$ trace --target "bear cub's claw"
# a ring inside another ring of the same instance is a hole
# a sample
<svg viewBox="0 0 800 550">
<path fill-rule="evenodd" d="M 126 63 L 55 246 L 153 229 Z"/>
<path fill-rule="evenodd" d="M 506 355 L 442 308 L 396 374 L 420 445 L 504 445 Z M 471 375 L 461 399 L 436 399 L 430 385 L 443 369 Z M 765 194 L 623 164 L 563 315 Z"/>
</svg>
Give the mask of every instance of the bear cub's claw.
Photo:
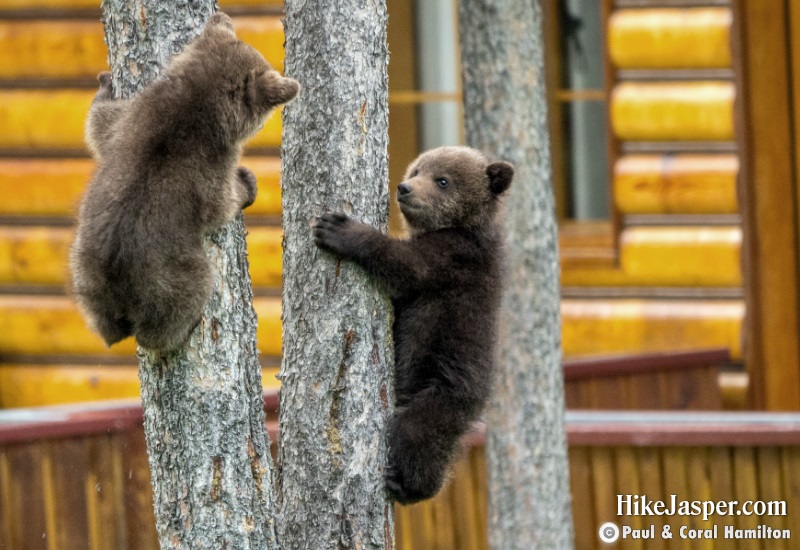
<svg viewBox="0 0 800 550">
<path fill-rule="evenodd" d="M 346 214 L 339 212 L 335 213 L 326 213 L 312 219 L 311 224 L 313 237 L 317 246 L 335 253 L 339 253 L 343 252 L 346 235 L 353 222 Z"/>
</svg>

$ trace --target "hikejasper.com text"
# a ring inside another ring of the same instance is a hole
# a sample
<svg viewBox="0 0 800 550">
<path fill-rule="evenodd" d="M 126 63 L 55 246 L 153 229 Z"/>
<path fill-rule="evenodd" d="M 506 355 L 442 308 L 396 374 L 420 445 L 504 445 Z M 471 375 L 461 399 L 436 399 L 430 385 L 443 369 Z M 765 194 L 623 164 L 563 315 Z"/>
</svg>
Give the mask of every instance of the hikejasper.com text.
<svg viewBox="0 0 800 550">
<path fill-rule="evenodd" d="M 757 516 L 761 517 L 782 516 L 787 516 L 787 507 L 785 501 L 721 501 L 679 500 L 678 496 L 673 494 L 666 500 L 653 500 L 644 495 L 617 495 L 617 516 L 702 516 L 703 522 L 714 516 Z"/>
</svg>

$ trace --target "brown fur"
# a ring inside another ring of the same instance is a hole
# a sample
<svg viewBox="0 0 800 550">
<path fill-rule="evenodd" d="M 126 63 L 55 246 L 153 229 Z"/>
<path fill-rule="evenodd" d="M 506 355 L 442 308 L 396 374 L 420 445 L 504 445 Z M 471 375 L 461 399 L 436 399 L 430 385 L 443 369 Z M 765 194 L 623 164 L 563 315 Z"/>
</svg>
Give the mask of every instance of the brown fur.
<svg viewBox="0 0 800 550">
<path fill-rule="evenodd" d="M 180 347 L 199 320 L 212 288 L 212 270 L 202 248 L 203 235 L 233 219 L 237 212 L 255 201 L 256 179 L 248 169 L 238 166 L 244 141 L 256 133 L 273 108 L 293 98 L 300 90 L 297 82 L 276 73 L 256 50 L 236 39 L 229 16 L 219 13 L 211 17 L 202 33 L 180 54 L 171 61 L 163 76 L 130 100 L 113 100 L 109 73 L 99 75 L 100 87 L 88 115 L 85 138 L 98 166 L 80 207 L 76 237 L 69 258 L 75 297 L 90 324 L 109 346 L 133 333 L 142 347 L 161 351 Z"/>
<path fill-rule="evenodd" d="M 394 306 L 395 319 L 393 329 L 396 359 L 396 411 L 390 427 L 390 449 L 387 487 L 400 503 L 412 503 L 434 496 L 442 487 L 461 438 L 480 415 L 488 399 L 493 376 L 496 320 L 501 298 L 503 258 L 503 233 L 498 218 L 500 198 L 513 179 L 513 167 L 507 162 L 490 163 L 480 152 L 464 147 L 444 147 L 424 153 L 410 165 L 403 182 L 398 187 L 398 203 L 411 232 L 408 240 L 393 239 L 341 213 L 328 213 L 312 220 L 313 234 L 317 245 L 355 262 L 388 291 Z"/>
</svg>

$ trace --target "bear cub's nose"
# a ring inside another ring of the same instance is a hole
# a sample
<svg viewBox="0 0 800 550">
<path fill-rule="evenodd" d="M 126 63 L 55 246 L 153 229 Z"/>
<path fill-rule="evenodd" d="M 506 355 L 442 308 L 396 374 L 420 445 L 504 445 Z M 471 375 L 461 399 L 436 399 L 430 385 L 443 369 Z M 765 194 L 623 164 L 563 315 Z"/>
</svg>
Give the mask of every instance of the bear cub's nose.
<svg viewBox="0 0 800 550">
<path fill-rule="evenodd" d="M 412 190 L 412 187 L 408 184 L 404 182 L 404 183 L 399 184 L 397 189 L 400 196 L 409 194 Z"/>
</svg>

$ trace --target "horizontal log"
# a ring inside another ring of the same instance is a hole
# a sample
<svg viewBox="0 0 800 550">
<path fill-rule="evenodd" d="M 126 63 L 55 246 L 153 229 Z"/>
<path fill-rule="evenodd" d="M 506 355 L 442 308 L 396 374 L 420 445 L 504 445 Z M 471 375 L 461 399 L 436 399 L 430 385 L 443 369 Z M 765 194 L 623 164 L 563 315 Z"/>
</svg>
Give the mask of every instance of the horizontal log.
<svg viewBox="0 0 800 550">
<path fill-rule="evenodd" d="M 726 141 L 734 139 L 733 120 L 733 106 L 735 95 L 735 85 L 730 82 L 705 81 L 701 82 L 623 82 L 614 88 L 611 101 L 611 120 L 614 133 L 618 139 L 625 141 Z"/>
<path fill-rule="evenodd" d="M 621 234 L 619 265 L 589 266 L 567 262 L 562 269 L 562 285 L 567 286 L 664 287 L 739 287 L 742 283 L 740 267 L 741 231 L 738 227 L 690 227 L 634 227 L 625 229 Z M 67 279 L 67 260 L 69 247 L 73 238 L 73 229 L 65 227 L 30 226 L 0 226 L 0 285 L 64 285 Z M 281 246 L 282 230 L 278 227 L 250 226 L 247 238 L 253 283 L 255 287 L 276 288 L 281 285 L 282 250 Z"/>
<path fill-rule="evenodd" d="M 618 68 L 637 69 L 688 68 L 723 68 L 731 66 L 730 34 L 732 19 L 731 9 L 726 7 L 675 9 L 664 8 L 624 9 L 613 12 L 608 22 L 608 48 L 611 61 Z"/>
<path fill-rule="evenodd" d="M 68 279 L 68 255 L 74 233 L 72 228 L 65 227 L 29 226 L 0 226 L 0 284 L 7 285 L 21 284 L 28 285 L 64 285 Z M 281 246 L 282 230 L 278 227 L 260 227 L 256 226 L 249 229 L 247 239 L 251 274 L 254 286 L 265 287 L 279 287 L 281 283 L 282 250 Z"/>
<path fill-rule="evenodd" d="M 19 217 L 51 216 L 56 217 L 75 217 L 82 193 L 95 167 L 93 160 L 72 158 L 60 159 L 34 158 L 26 159 L 0 158 L 0 196 L 4 197 L 0 205 L 0 216 Z M 246 210 L 247 215 L 279 215 L 281 211 L 280 178 L 280 159 L 276 157 L 246 156 L 241 163 L 255 172 L 258 183 L 258 193 L 255 203 Z"/>
<path fill-rule="evenodd" d="M 0 356 L 91 355 L 110 357 L 129 357 L 134 360 L 135 344 L 131 337 L 109 348 L 105 346 L 101 339 L 87 327 L 73 300 L 63 296 L 34 296 L 0 295 Z M 259 351 L 264 355 L 277 356 L 281 354 L 281 306 L 280 299 L 268 297 L 256 297 L 253 303 L 259 318 L 257 335 Z"/>
<path fill-rule="evenodd" d="M 102 23 L 98 20 L 67 19 L 63 20 L 0 20 L 0 79 L 20 79 L 49 80 L 63 78 L 94 78 L 98 73 L 107 69 L 107 49 L 104 43 Z M 279 18 L 272 16 L 256 17 L 234 17 L 233 22 L 240 39 L 256 48 L 279 71 L 283 71 L 283 28 Z"/>
<path fill-rule="evenodd" d="M 0 409 L 41 406 L 125 398 L 137 398 L 139 394 L 138 367 L 131 365 L 112 365 L 6 364 L 0 366 Z M 731 361 L 728 350 L 719 348 L 703 350 L 635 355 L 596 356 L 581 358 L 569 358 L 564 361 L 564 373 L 566 382 L 588 381 L 604 377 L 616 377 L 630 375 L 646 375 L 659 372 L 689 372 L 711 365 L 717 367 Z M 262 383 L 267 390 L 279 388 L 280 384 L 277 377 L 278 367 L 262 368 Z"/>
<path fill-rule="evenodd" d="M 623 230 L 620 236 L 618 265 L 601 264 L 594 266 L 573 261 L 563 264 L 561 277 L 562 285 L 572 287 L 681 287 L 734 288 L 742 286 L 740 257 L 741 253 L 741 229 L 737 227 L 687 227 L 630 227 Z"/>
<path fill-rule="evenodd" d="M 0 148 L 11 152 L 29 150 L 53 150 L 84 151 L 84 121 L 89 109 L 95 91 L 83 89 L 0 89 L 0 128 L 4 128 L 0 135 Z M 262 130 L 247 145 L 262 148 L 279 146 L 281 138 L 281 118 L 280 109 L 267 120 Z"/>
<path fill-rule="evenodd" d="M 22 283 L 29 284 L 62 285 L 67 277 L 67 258 L 73 235 L 72 230 L 58 227 L 12 227 L 0 227 L 0 284 L 13 284 Z"/>
<path fill-rule="evenodd" d="M 625 214 L 729 214 L 738 212 L 736 188 L 739 163 L 737 155 L 722 154 L 718 155 L 625 155 L 615 162 L 613 179 L 614 197 L 618 210 Z"/>
<path fill-rule="evenodd" d="M 0 366 L 0 409 L 55 405 L 82 402 L 118 399 L 138 399 L 140 393 L 138 367 L 131 365 L 63 365 L 8 364 Z M 276 389 L 280 386 L 276 376 L 277 367 L 262 368 L 262 383 L 266 389 Z"/>
<path fill-rule="evenodd" d="M 713 347 L 725 347 L 730 349 L 732 358 L 737 359 L 741 357 L 741 333 L 745 310 L 744 302 L 737 300 L 648 300 L 626 299 L 564 299 L 561 303 L 562 325 L 562 343 L 564 355 L 568 357 L 603 354 L 677 351 Z"/>
<path fill-rule="evenodd" d="M 620 235 L 620 266 L 623 273 L 627 274 L 641 286 L 737 287 L 742 285 L 740 253 L 742 236 L 740 227 L 635 227 L 626 229 Z"/>
<path fill-rule="evenodd" d="M 729 347 L 733 358 L 740 357 L 740 337 L 745 305 L 739 300 L 701 301 L 657 300 L 588 300 L 562 299 L 562 341 L 565 357 L 609 353 L 672 351 L 713 347 Z M 0 356 L 91 355 L 133 357 L 134 343 L 130 338 L 108 349 L 97 336 L 87 328 L 73 301 L 68 297 L 0 295 Z M 261 354 L 278 357 L 281 352 L 281 306 L 279 298 L 259 297 L 253 302 L 259 318 L 258 339 Z"/>
</svg>

